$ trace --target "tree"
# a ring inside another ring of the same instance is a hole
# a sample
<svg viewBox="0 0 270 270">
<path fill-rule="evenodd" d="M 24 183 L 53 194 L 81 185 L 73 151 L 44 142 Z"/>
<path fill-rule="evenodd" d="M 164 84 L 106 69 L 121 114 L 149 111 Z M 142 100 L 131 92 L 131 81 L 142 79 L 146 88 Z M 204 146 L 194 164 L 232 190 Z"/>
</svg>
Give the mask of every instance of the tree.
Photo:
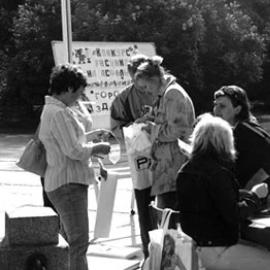
<svg viewBox="0 0 270 270">
<path fill-rule="evenodd" d="M 238 0 L 239 4 L 240 4 L 242 9 L 250 16 L 258 28 L 259 33 L 264 36 L 265 41 L 266 45 L 266 55 L 262 66 L 263 72 L 263 78 L 259 83 L 250 85 L 250 89 L 256 89 L 256 91 L 250 91 L 252 95 L 250 96 L 253 98 L 259 99 L 266 103 L 269 110 L 270 106 L 270 95 L 269 91 L 270 77 L 270 0 Z"/>
<path fill-rule="evenodd" d="M 180 82 L 195 99 L 201 93 L 203 88 L 202 73 L 198 64 L 198 45 L 203 37 L 205 29 L 203 20 L 197 7 L 189 0 L 172 0 L 168 1 L 160 0 L 100 0 L 93 1 L 82 0 L 74 2 L 73 31 L 73 37 L 75 40 L 98 41 L 121 41 L 154 42 L 158 53 L 164 57 L 164 65 L 178 78 Z"/>
<path fill-rule="evenodd" d="M 265 62 L 265 49 L 269 41 L 269 31 L 270 27 L 264 26 L 263 22 L 270 22 L 266 12 L 267 0 L 254 0 L 255 4 L 251 0 L 247 0 L 246 5 L 244 0 L 232 1 L 224 0 L 92 0 L 71 0 L 73 40 L 82 41 L 120 41 L 153 42 L 156 46 L 157 53 L 164 57 L 164 66 L 174 74 L 189 93 L 194 101 L 197 112 L 211 108 L 212 92 L 222 85 L 234 83 L 247 88 L 251 92 L 256 93 L 251 86 L 257 84 L 263 78 L 263 68 L 269 68 L 269 62 Z M 51 40 L 62 40 L 60 0 L 28 0 L 22 1 L 16 0 L 21 4 L 12 19 L 7 16 L 6 10 L 0 14 L 0 23 L 11 25 L 0 32 L 0 59 L 4 59 L 7 66 L 4 70 L 7 74 L 7 89 L 11 98 L 18 98 L 30 106 L 43 103 L 43 99 L 48 87 L 48 79 L 51 68 L 54 64 L 51 46 Z M 12 48 L 13 53 L 7 54 L 7 48 Z"/>
<path fill-rule="evenodd" d="M 209 100 L 211 100 L 213 91 L 222 85 L 227 84 L 236 84 L 245 87 L 252 83 L 256 83 L 261 80 L 263 71 L 262 66 L 264 60 L 265 44 L 264 37 L 258 31 L 258 29 L 250 17 L 241 9 L 240 5 L 235 2 L 227 3 L 223 0 L 205 0 L 200 2 L 202 15 L 204 19 L 206 30 L 205 37 L 200 47 L 200 62 L 205 84 L 208 89 Z"/>
<path fill-rule="evenodd" d="M 163 56 L 165 60 L 164 65 L 175 74 L 181 83 L 191 95 L 196 105 L 199 110 L 209 108 L 211 103 L 213 91 L 223 84 L 235 83 L 245 87 L 262 79 L 262 65 L 264 60 L 265 44 L 264 36 L 259 32 L 257 27 L 248 14 L 236 2 L 221 0 L 203 0 L 199 1 L 189 0 L 173 0 L 169 1 L 159 0 L 132 1 L 120 0 L 86 1 L 81 0 L 74 3 L 74 38 L 78 40 L 133 41 L 148 41 L 156 43 L 157 53 Z"/>
<path fill-rule="evenodd" d="M 51 40 L 61 39 L 61 17 L 59 0 L 44 0 L 38 1 L 30 0 L 26 0 L 25 4 L 19 6 L 18 13 L 13 22 L 13 35 L 16 51 L 17 52 L 11 60 L 8 70 L 8 83 L 10 91 L 13 95 L 18 96 L 26 102 L 32 105 L 35 104 L 42 104 L 44 95 L 45 95 L 48 89 L 48 80 L 51 69 L 54 64 L 51 46 Z"/>
</svg>

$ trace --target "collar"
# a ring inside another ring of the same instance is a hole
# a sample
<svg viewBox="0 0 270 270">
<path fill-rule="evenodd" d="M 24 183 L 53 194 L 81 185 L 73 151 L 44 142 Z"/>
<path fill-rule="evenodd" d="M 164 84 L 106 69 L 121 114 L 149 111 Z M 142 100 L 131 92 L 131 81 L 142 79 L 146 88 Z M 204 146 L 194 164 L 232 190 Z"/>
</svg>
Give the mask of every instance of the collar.
<svg viewBox="0 0 270 270">
<path fill-rule="evenodd" d="M 55 105 L 60 107 L 63 108 L 67 108 L 67 104 L 66 106 L 64 103 L 57 99 L 52 96 L 47 96 L 49 95 L 45 96 L 45 103 L 46 105 L 49 104 Z"/>
<path fill-rule="evenodd" d="M 165 75 L 164 78 L 164 82 L 161 88 L 160 89 L 158 96 L 158 97 L 162 97 L 167 89 L 171 84 L 175 83 L 176 79 L 173 75 Z"/>
</svg>

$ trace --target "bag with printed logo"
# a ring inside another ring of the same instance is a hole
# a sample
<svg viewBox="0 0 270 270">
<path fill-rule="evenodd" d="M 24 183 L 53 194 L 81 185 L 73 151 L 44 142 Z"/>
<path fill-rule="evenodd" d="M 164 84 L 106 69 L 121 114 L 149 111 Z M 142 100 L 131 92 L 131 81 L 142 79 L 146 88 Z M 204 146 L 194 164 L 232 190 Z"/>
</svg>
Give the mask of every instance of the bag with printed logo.
<svg viewBox="0 0 270 270">
<path fill-rule="evenodd" d="M 151 150 L 152 144 L 150 139 L 150 135 L 144 130 L 141 128 L 146 124 L 139 124 L 135 123 L 127 127 L 124 127 L 123 130 L 126 148 L 128 160 L 131 171 L 131 176 L 133 184 L 134 189 L 142 190 L 151 186 L 152 184 L 152 173 L 150 169 L 151 165 Z"/>
</svg>

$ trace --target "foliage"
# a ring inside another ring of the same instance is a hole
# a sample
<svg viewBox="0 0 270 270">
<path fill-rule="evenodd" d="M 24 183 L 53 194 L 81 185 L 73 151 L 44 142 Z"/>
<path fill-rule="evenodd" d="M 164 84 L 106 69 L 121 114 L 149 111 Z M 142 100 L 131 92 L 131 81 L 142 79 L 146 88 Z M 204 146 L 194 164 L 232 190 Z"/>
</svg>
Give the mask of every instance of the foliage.
<svg viewBox="0 0 270 270">
<path fill-rule="evenodd" d="M 13 37 L 17 53 L 11 60 L 8 71 L 8 84 L 12 94 L 18 96 L 26 102 L 32 104 L 42 104 L 44 95 L 47 91 L 48 85 L 48 78 L 53 62 L 51 46 L 51 40 L 60 39 L 61 35 L 60 7 L 57 0 L 52 0 L 48 1 L 44 0 L 37 2 L 33 0 L 27 0 L 24 5 L 20 5 L 18 9 L 18 13 L 13 22 Z"/>
<path fill-rule="evenodd" d="M 98 40 L 115 41 L 132 41 L 153 42 L 156 46 L 157 53 L 164 57 L 164 64 L 179 80 L 182 85 L 192 94 L 192 89 L 198 89 L 197 93 L 203 90 L 203 82 L 201 76 L 201 71 L 198 62 L 198 45 L 204 35 L 205 30 L 203 19 L 197 7 L 189 1 L 185 0 L 173 0 L 169 1 L 159 0 L 147 0 L 143 1 L 139 0 L 133 1 L 120 0 L 88 1 L 80 1 L 76 4 L 73 29 L 74 39 L 79 40 L 90 40 L 94 41 Z"/>
<path fill-rule="evenodd" d="M 267 51 L 265 60 L 262 66 L 263 70 L 263 77 L 259 84 L 251 85 L 250 87 L 256 90 L 251 93 L 254 98 L 258 99 L 258 98 L 267 103 L 270 108 L 270 97 L 269 93 L 270 75 L 270 0 L 237 0 L 240 4 L 242 9 L 251 17 L 258 28 L 258 31 L 264 36 L 266 44 Z"/>
<path fill-rule="evenodd" d="M 157 52 L 164 57 L 166 67 L 173 72 L 191 95 L 198 107 L 203 108 L 206 101 L 209 108 L 212 93 L 215 89 L 223 84 L 233 83 L 246 87 L 251 83 L 258 82 L 262 77 L 262 66 L 264 58 L 264 37 L 259 32 L 249 15 L 243 12 L 239 4 L 235 2 L 228 3 L 224 0 L 203 0 L 199 1 L 185 0 L 177 0 L 165 1 L 159 0 L 133 1 L 117 0 L 89 1 L 78 1 L 74 6 L 75 13 L 74 18 L 74 38 L 78 40 L 137 41 L 150 41 L 156 44 Z"/>
<path fill-rule="evenodd" d="M 254 98 L 258 98 L 258 85 L 268 87 L 270 68 L 270 0 L 137 0 L 71 0 L 73 40 L 82 41 L 118 41 L 155 42 L 157 53 L 164 57 L 164 66 L 173 73 L 190 94 L 195 103 L 197 112 L 210 108 L 213 91 L 224 84 L 238 84 L 246 88 Z M 0 72 L 0 90 L 6 88 L 10 99 L 15 97 L 30 105 L 41 104 L 48 87 L 48 79 L 51 68 L 54 65 L 51 46 L 51 40 L 62 40 L 60 0 L 19 0 L 13 1 L 3 0 L 0 6 L 0 59 L 3 63 Z"/>
<path fill-rule="evenodd" d="M 223 0 L 217 0 L 215 1 L 207 0 L 200 1 L 202 14 L 207 29 L 205 37 L 200 48 L 200 62 L 203 72 L 205 85 L 208 89 L 208 100 L 212 98 L 212 93 L 223 84 L 236 84 L 245 88 L 251 83 L 258 82 L 262 77 L 262 66 L 264 58 L 265 45 L 263 36 L 259 34 L 258 29 L 249 16 L 242 11 L 240 7 L 235 1 L 228 4 Z"/>
</svg>

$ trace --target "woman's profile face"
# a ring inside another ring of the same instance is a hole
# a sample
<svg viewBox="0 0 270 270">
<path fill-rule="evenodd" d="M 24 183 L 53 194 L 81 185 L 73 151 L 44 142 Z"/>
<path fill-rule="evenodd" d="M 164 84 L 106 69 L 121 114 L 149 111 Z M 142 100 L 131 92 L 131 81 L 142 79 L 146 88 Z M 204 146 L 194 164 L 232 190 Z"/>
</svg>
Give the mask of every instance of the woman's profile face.
<svg viewBox="0 0 270 270">
<path fill-rule="evenodd" d="M 142 91 L 143 91 L 154 96 L 158 95 L 159 91 L 161 87 L 161 81 L 159 77 L 155 76 L 156 77 L 146 78 L 137 78 L 135 81 L 136 86 Z"/>
<path fill-rule="evenodd" d="M 238 106 L 234 107 L 230 99 L 226 96 L 223 96 L 219 97 L 214 100 L 214 104 L 213 111 L 215 116 L 218 116 L 222 118 L 228 122 L 232 125 L 234 125 L 236 120 L 237 114 L 240 112 L 241 108 L 242 107 Z"/>
<path fill-rule="evenodd" d="M 85 89 L 85 87 L 84 86 L 80 86 L 77 90 L 73 92 L 73 91 L 71 88 L 69 91 L 70 104 L 74 104 L 81 96 L 83 93 Z"/>
</svg>

